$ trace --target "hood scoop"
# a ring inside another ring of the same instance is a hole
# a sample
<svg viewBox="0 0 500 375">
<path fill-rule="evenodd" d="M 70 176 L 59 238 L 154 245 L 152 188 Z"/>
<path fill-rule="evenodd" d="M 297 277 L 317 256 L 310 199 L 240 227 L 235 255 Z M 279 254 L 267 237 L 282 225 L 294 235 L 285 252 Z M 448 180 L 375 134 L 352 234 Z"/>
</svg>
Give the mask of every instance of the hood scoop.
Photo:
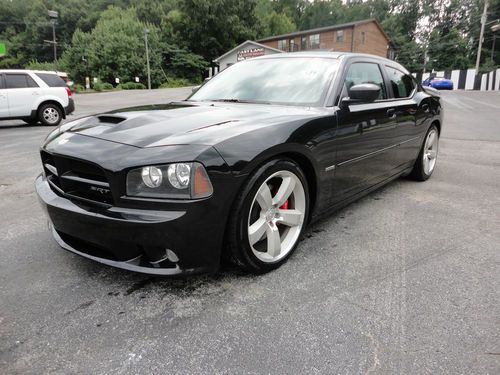
<svg viewBox="0 0 500 375">
<path fill-rule="evenodd" d="M 98 119 L 100 123 L 112 124 L 116 124 L 121 123 L 121 122 L 126 120 L 126 118 L 125 117 L 110 115 L 100 115 L 96 117 Z"/>
</svg>

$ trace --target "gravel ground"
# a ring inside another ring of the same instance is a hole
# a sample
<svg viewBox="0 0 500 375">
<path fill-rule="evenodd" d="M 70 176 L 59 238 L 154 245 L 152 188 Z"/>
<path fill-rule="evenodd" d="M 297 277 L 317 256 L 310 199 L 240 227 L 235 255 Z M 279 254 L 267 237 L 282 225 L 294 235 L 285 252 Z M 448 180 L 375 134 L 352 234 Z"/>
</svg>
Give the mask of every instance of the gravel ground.
<svg viewBox="0 0 500 375">
<path fill-rule="evenodd" d="M 438 163 L 432 179 L 422 184 L 401 178 L 311 227 L 289 262 L 274 272 L 256 278 L 228 268 L 217 274 L 181 280 L 160 279 L 113 269 L 81 258 L 60 249 L 52 239 L 34 193 L 33 181 L 41 169 L 37 150 L 50 127 L 30 127 L 14 121 L 0 123 L 0 373 L 112 374 L 149 373 L 238 373 L 439 374 L 500 374 L 500 92 L 444 92 L 445 118 Z M 188 88 L 75 95 L 77 111 L 73 117 L 120 107 L 182 99 L 190 93 Z"/>
</svg>

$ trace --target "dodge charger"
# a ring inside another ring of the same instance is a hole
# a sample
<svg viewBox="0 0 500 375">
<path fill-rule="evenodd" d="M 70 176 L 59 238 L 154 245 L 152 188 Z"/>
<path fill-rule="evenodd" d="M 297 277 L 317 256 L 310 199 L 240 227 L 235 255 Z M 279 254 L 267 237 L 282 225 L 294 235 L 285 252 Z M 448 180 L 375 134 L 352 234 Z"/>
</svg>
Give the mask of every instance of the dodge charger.
<svg viewBox="0 0 500 375">
<path fill-rule="evenodd" d="M 250 272 L 263 273 L 279 267 L 293 254 L 307 225 L 397 178 L 407 176 L 419 181 L 428 180 L 435 168 L 442 123 L 442 111 L 438 92 L 423 87 L 399 63 L 372 55 L 325 52 L 270 55 L 239 62 L 221 72 L 203 85 L 184 101 L 123 109 L 78 119 L 60 126 L 48 135 L 40 150 L 43 172 L 36 180 L 36 192 L 47 214 L 54 239 L 64 249 L 95 261 L 128 270 L 159 275 L 174 275 L 216 271 L 224 258 Z"/>
</svg>

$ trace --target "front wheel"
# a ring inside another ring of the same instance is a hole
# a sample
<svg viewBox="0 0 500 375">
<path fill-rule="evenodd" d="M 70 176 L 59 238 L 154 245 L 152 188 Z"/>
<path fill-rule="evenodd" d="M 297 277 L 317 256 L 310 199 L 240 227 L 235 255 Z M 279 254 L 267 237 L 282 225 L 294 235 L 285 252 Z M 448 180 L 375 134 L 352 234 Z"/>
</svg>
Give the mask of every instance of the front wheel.
<svg viewBox="0 0 500 375">
<path fill-rule="evenodd" d="M 420 181 L 424 181 L 428 179 L 432 174 L 434 170 L 437 160 L 439 143 L 439 132 L 436 126 L 432 125 L 429 129 L 427 133 L 423 144 L 410 176 L 416 180 Z"/>
<path fill-rule="evenodd" d="M 309 199 L 307 182 L 303 172 L 297 164 L 290 160 L 274 160 L 267 163 L 253 174 L 243 188 L 235 203 L 229 222 L 228 235 L 228 244 L 232 260 L 238 265 L 253 273 L 262 273 L 267 272 L 278 267 L 286 261 L 296 248 L 307 221 L 309 206 Z"/>
</svg>

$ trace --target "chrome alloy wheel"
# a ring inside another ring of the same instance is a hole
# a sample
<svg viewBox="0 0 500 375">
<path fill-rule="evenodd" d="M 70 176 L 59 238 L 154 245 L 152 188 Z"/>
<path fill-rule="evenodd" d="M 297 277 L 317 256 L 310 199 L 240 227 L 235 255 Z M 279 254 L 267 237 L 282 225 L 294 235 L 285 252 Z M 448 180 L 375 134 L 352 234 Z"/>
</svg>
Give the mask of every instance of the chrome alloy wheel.
<svg viewBox="0 0 500 375">
<path fill-rule="evenodd" d="M 303 185 L 300 179 L 291 171 L 281 170 L 268 177 L 258 190 L 253 200 L 250 210 L 248 222 L 248 239 L 254 255 L 263 262 L 274 263 L 285 257 L 294 247 L 298 239 L 305 221 L 306 199 Z"/>
<path fill-rule="evenodd" d="M 58 122 L 59 120 L 59 113 L 55 108 L 51 107 L 48 107 L 44 109 L 42 115 L 46 122 L 50 124 L 54 124 Z"/>
<path fill-rule="evenodd" d="M 430 175 L 435 167 L 438 151 L 438 145 L 439 137 L 438 133 L 436 129 L 431 129 L 427 135 L 425 142 L 423 156 L 423 168 L 426 175 Z"/>
</svg>

